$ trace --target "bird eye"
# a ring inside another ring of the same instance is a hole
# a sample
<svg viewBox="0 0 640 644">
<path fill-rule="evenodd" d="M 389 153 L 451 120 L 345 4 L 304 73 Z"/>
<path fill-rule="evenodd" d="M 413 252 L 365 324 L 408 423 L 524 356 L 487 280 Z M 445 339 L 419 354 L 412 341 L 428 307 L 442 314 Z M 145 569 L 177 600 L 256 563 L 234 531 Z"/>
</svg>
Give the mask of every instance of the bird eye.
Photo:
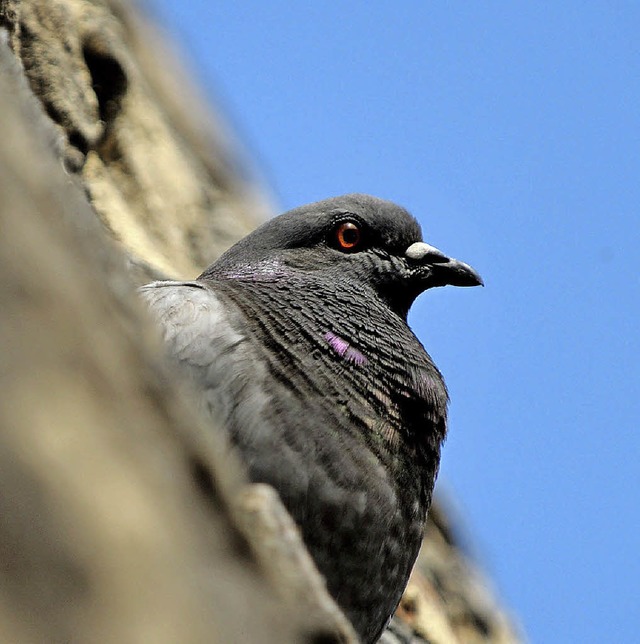
<svg viewBox="0 0 640 644">
<path fill-rule="evenodd" d="M 353 251 L 357 249 L 361 241 L 361 230 L 358 224 L 351 221 L 345 221 L 347 222 L 342 222 L 335 228 L 335 239 L 338 249 L 344 251 Z"/>
</svg>

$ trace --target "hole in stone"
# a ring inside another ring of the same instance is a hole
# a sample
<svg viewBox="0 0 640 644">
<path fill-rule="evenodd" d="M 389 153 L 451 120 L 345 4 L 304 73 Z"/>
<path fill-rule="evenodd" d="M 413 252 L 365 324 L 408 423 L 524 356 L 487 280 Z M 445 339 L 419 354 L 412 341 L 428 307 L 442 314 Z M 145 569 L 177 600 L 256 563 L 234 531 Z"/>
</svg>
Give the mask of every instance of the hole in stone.
<svg viewBox="0 0 640 644">
<path fill-rule="evenodd" d="M 102 45 L 96 41 L 88 41 L 83 48 L 83 55 L 92 80 L 92 87 L 98 101 L 100 119 L 106 123 L 110 123 L 117 115 L 120 110 L 122 98 L 127 88 L 127 77 L 122 67 L 116 58 Z"/>
<path fill-rule="evenodd" d="M 88 152 L 89 148 L 88 143 L 86 139 L 79 131 L 75 130 L 71 130 L 68 135 L 68 139 L 69 143 L 80 151 L 85 156 Z"/>
<path fill-rule="evenodd" d="M 309 644 L 340 644 L 341 640 L 339 636 L 334 633 L 330 632 L 317 632 L 312 634 L 311 634 L 307 640 Z"/>
<path fill-rule="evenodd" d="M 197 487 L 206 498 L 216 505 L 220 505 L 220 500 L 213 476 L 208 466 L 198 457 L 191 457 L 191 461 L 190 466 L 193 479 Z"/>
</svg>

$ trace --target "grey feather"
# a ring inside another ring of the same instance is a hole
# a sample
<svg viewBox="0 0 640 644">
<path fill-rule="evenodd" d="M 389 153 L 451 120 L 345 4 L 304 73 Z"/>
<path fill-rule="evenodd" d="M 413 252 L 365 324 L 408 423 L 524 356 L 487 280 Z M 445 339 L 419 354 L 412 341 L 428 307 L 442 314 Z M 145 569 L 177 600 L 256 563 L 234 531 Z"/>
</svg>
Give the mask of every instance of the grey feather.
<svg viewBox="0 0 640 644">
<path fill-rule="evenodd" d="M 156 281 L 138 289 L 160 325 L 169 355 L 181 366 L 185 374 L 192 379 L 203 395 L 198 400 L 204 412 L 212 414 L 219 420 L 222 427 L 229 426 L 233 417 L 246 428 L 258 426 L 268 399 L 261 384 L 266 377 L 266 370 L 257 360 L 245 334 L 233 327 L 226 309 L 213 290 L 203 283 L 195 281 Z"/>
</svg>

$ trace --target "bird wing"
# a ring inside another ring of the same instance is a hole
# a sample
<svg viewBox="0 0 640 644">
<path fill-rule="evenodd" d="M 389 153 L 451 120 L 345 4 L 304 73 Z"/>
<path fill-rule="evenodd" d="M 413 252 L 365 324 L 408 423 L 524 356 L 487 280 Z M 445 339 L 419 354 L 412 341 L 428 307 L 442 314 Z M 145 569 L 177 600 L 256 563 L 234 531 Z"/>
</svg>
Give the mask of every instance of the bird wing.
<svg viewBox="0 0 640 644">
<path fill-rule="evenodd" d="M 226 424 L 237 409 L 247 408 L 259 415 L 267 396 L 259 386 L 260 367 L 246 335 L 231 321 L 231 317 L 224 303 L 208 285 L 197 281 L 156 281 L 140 288 L 140 292 L 161 327 L 169 355 L 182 367 L 204 395 L 198 395 L 197 400 L 204 410 Z M 244 403 L 249 401 L 250 405 L 243 407 Z"/>
</svg>

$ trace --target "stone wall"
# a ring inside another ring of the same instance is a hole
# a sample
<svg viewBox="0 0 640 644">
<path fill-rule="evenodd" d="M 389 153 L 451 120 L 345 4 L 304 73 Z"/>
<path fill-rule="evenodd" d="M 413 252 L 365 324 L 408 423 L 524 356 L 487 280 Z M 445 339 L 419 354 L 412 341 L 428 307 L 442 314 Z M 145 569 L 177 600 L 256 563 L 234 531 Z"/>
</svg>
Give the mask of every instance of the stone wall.
<svg viewBox="0 0 640 644">
<path fill-rule="evenodd" d="M 160 276 L 192 277 L 272 211 L 219 114 L 202 102 L 164 37 L 126 2 L 91 0 L 0 0 L 0 567 L 0 641 L 221 642 L 352 641 L 352 631 L 329 597 L 279 502 L 264 486 L 247 486 L 240 464 L 223 457 L 219 437 L 194 416 L 169 366 L 163 363 L 157 337 L 137 302 L 134 286 Z M 463 555 L 441 506 L 435 505 L 418 567 L 385 642 L 514 642 L 519 640 L 484 580 Z"/>
</svg>

